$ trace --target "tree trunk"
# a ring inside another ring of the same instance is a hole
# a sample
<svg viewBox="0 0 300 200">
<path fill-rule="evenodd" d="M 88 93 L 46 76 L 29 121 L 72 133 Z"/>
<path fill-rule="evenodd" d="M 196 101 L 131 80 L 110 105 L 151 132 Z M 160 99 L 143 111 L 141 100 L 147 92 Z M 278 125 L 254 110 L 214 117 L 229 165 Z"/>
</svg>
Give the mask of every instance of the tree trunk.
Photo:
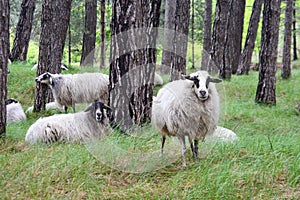
<svg viewBox="0 0 300 200">
<path fill-rule="evenodd" d="M 294 21 L 293 19 L 293 60 L 297 60 L 298 59 L 297 52 L 297 38 L 296 23 L 296 8 L 295 4 L 296 0 L 294 2 L 293 17 Z"/>
<path fill-rule="evenodd" d="M 32 28 L 33 18 L 35 7 L 36 1 L 34 0 L 23 0 L 21 6 L 21 10 L 16 30 L 16 35 L 14 41 L 12 50 L 10 56 L 11 61 L 26 61 L 31 32 Z"/>
<path fill-rule="evenodd" d="M 263 0 L 255 0 L 253 6 L 251 15 L 247 34 L 244 46 L 243 51 L 240 57 L 240 60 L 237 72 L 237 75 L 248 75 L 250 68 L 251 61 L 252 55 L 254 49 L 258 26 L 260 18 L 261 8 L 262 8 Z"/>
<path fill-rule="evenodd" d="M 205 0 L 205 4 L 206 8 L 205 9 L 204 26 L 203 45 L 202 55 L 201 62 L 201 70 L 211 71 L 209 64 L 210 64 L 210 58 L 209 54 L 211 49 L 211 35 L 212 17 L 212 0 Z"/>
<path fill-rule="evenodd" d="M 0 3 L 0 14 L 1 12 L 0 19 L 0 90 L 0 110 L 1 108 L 0 117 L 0 137 L 5 136 L 6 130 L 6 106 L 5 101 L 7 98 L 7 69 L 9 53 L 8 48 L 9 50 L 9 25 L 10 15 L 9 4 L 9 0 L 1 0 Z"/>
<path fill-rule="evenodd" d="M 195 9 L 195 5 L 194 0 L 192 0 L 192 9 L 191 24 L 191 28 L 192 34 L 191 32 L 192 46 L 192 69 L 195 69 L 195 47 L 194 32 L 194 22 L 195 12 L 194 14 Z"/>
<path fill-rule="evenodd" d="M 42 13 L 42 28 L 40 40 L 39 55 L 38 67 L 37 72 L 37 76 L 38 76 L 48 71 L 52 73 L 61 73 L 61 64 L 63 51 L 68 27 L 70 18 L 71 0 L 60 1 L 44 0 L 43 4 Z M 46 85 L 38 84 L 36 86 L 36 95 L 34 103 L 34 111 L 40 111 L 45 109 L 46 102 L 54 101 L 50 88 L 49 90 Z"/>
<path fill-rule="evenodd" d="M 164 33 L 164 40 L 163 47 L 162 60 L 161 64 L 160 71 L 162 74 L 169 74 L 171 65 L 172 54 L 174 54 L 174 52 L 172 50 L 173 43 L 172 36 L 174 34 L 175 28 L 175 21 L 176 1 L 178 0 L 166 0 L 165 7 L 165 14 Z"/>
<path fill-rule="evenodd" d="M 188 38 L 190 10 L 190 0 L 185 0 L 179 1 L 180 0 L 176 1 L 175 22 L 175 31 L 173 41 L 173 49 L 175 53 L 176 54 L 172 54 L 170 68 L 171 66 L 170 73 L 170 81 L 181 79 L 181 75 L 186 74 L 186 58 L 187 50 Z"/>
<path fill-rule="evenodd" d="M 227 43 L 225 53 L 225 64 L 231 66 L 227 68 L 231 68 L 232 74 L 236 74 L 238 68 L 240 55 L 241 55 L 241 47 L 242 43 L 243 27 L 244 20 L 245 6 L 245 0 L 240 0 L 236 1 L 232 1 L 232 5 L 231 8 L 229 12 L 229 27 L 228 27 L 226 36 L 227 38 Z"/>
<path fill-rule="evenodd" d="M 292 32 L 293 12 L 293 0 L 286 0 L 285 16 L 284 27 L 284 45 L 283 52 L 282 69 L 281 76 L 283 79 L 287 79 L 290 78 L 291 74 L 291 46 Z"/>
<path fill-rule="evenodd" d="M 226 32 L 228 24 L 228 14 L 230 9 L 231 1 L 233 0 L 217 0 L 216 7 L 214 23 L 213 27 L 212 40 L 212 47 L 210 52 L 211 58 L 214 63 L 214 65 L 219 69 L 212 69 L 209 71 L 217 72 L 217 70 L 221 70 L 221 66 L 224 61 L 224 54 L 225 40 Z M 231 77 L 231 70 L 232 69 L 227 69 L 227 73 L 229 73 Z M 225 75 L 225 71 L 223 68 L 223 73 L 221 77 Z M 229 67 L 231 66 L 226 66 Z"/>
<path fill-rule="evenodd" d="M 80 64 L 81 66 L 88 65 L 93 66 L 94 60 L 95 47 L 96 35 L 97 14 L 97 0 L 86 0 L 85 3 L 85 30 L 83 36 L 83 42 L 81 59 Z"/>
<path fill-rule="evenodd" d="M 106 9 L 105 4 L 105 0 L 101 0 L 101 9 L 100 24 L 101 30 L 100 41 L 101 39 L 100 48 L 100 69 L 104 69 L 106 66 L 105 60 L 106 58 L 106 32 L 105 15 Z"/>
<path fill-rule="evenodd" d="M 261 45 L 259 67 L 259 80 L 257 89 L 256 94 L 256 102 L 274 105 L 276 104 L 276 75 L 275 77 L 276 69 L 276 65 L 278 42 L 279 31 L 280 13 L 280 6 L 281 0 L 274 0 L 270 1 L 266 0 L 264 2 L 263 21 L 262 28 Z"/>
<path fill-rule="evenodd" d="M 117 0 L 113 2 L 113 10 L 111 26 L 111 43 L 110 66 L 110 84 L 109 88 L 110 94 L 109 103 L 114 113 L 114 124 L 119 126 L 121 130 L 128 131 L 134 124 L 139 126 L 146 122 L 149 122 L 151 117 L 151 105 L 153 93 L 153 86 L 156 58 L 156 45 L 157 27 L 159 26 L 160 0 L 143 0 L 125 1 Z"/>
</svg>

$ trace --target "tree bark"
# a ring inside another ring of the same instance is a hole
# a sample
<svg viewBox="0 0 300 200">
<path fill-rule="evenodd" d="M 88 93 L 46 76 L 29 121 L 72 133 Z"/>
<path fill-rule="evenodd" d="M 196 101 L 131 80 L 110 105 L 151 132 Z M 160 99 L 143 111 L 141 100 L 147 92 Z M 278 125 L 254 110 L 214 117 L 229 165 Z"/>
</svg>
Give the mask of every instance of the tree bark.
<svg viewBox="0 0 300 200">
<path fill-rule="evenodd" d="M 48 0 L 44 0 L 43 4 L 42 13 L 42 23 L 41 21 L 42 28 L 40 40 L 39 55 L 38 67 L 37 72 L 37 76 L 38 76 L 46 72 L 57 73 L 61 73 L 61 64 L 63 51 L 68 27 L 70 18 L 71 0 L 59 1 Z M 40 111 L 45 109 L 46 102 L 54 101 L 50 88 L 49 90 L 45 85 L 37 83 L 36 88 L 36 96 L 34 102 L 34 111 Z"/>
<path fill-rule="evenodd" d="M 80 64 L 81 66 L 88 65 L 93 66 L 94 60 L 95 47 L 96 35 L 97 14 L 97 0 L 86 0 L 85 3 L 85 30 L 83 35 L 83 39 L 82 54 Z"/>
<path fill-rule="evenodd" d="M 100 48 L 100 69 L 104 69 L 106 66 L 105 60 L 106 58 L 106 32 L 105 15 L 106 9 L 105 0 L 101 0 L 101 9 L 100 24 L 101 30 L 100 41 L 101 39 Z"/>
<path fill-rule="evenodd" d="M 34 0 L 23 0 L 21 6 L 21 10 L 16 30 L 16 35 L 14 41 L 12 50 L 10 56 L 11 61 L 26 61 L 27 57 L 28 49 L 30 38 L 32 27 L 34 11 L 35 11 L 35 7 L 36 1 Z"/>
<path fill-rule="evenodd" d="M 293 17 L 294 21 L 293 19 L 293 60 L 297 60 L 298 59 L 297 52 L 297 33 L 296 29 L 297 31 L 296 26 L 296 8 L 295 4 L 296 0 L 294 2 Z"/>
<path fill-rule="evenodd" d="M 280 13 L 280 6 L 281 0 L 274 0 L 270 1 L 266 0 L 264 2 L 263 21 L 262 28 L 261 45 L 259 65 L 259 80 L 256 93 L 256 99 L 255 97 L 256 102 L 265 104 L 276 105 L 276 75 L 275 77 L 276 69 L 276 65 L 278 42 L 279 31 Z"/>
<path fill-rule="evenodd" d="M 153 86 L 156 58 L 156 45 L 157 27 L 159 26 L 160 0 L 141 0 L 125 1 L 117 0 L 113 2 L 113 10 L 111 26 L 111 43 L 110 66 L 110 83 L 109 88 L 110 94 L 109 103 L 114 113 L 114 124 L 119 126 L 121 130 L 128 131 L 134 125 L 140 126 L 144 123 L 150 121 L 151 117 L 151 105 L 153 93 Z"/>
<path fill-rule="evenodd" d="M 227 68 L 231 68 L 232 74 L 236 74 L 238 68 L 240 55 L 241 55 L 241 46 L 242 42 L 243 26 L 244 22 L 245 4 L 245 0 L 240 0 L 236 1 L 232 1 L 231 10 L 230 8 L 229 15 L 229 27 L 228 27 L 226 36 L 227 38 L 226 42 L 227 42 L 225 53 L 225 64 L 231 66 Z"/>
<path fill-rule="evenodd" d="M 205 8 L 204 26 L 203 45 L 202 55 L 201 62 L 201 70 L 211 71 L 210 67 L 209 66 L 210 62 L 210 58 L 209 54 L 211 49 L 211 36 L 212 18 L 212 0 L 205 0 Z"/>
<path fill-rule="evenodd" d="M 287 79 L 290 78 L 291 74 L 291 46 L 292 32 L 293 12 L 293 0 L 286 0 L 285 16 L 284 25 L 284 45 L 283 50 L 282 69 L 281 76 L 283 79 Z"/>
<path fill-rule="evenodd" d="M 186 58 L 187 50 L 188 38 L 190 10 L 190 0 L 184 0 L 180 1 L 178 0 L 176 1 L 175 22 L 173 44 L 173 49 L 175 53 L 176 54 L 173 53 L 171 57 L 170 74 L 170 81 L 181 79 L 182 74 L 186 74 Z"/>
<path fill-rule="evenodd" d="M 165 7 L 165 14 L 164 33 L 164 40 L 163 47 L 162 60 L 161 64 L 160 71 L 162 74 L 168 74 L 170 73 L 171 61 L 173 52 L 172 49 L 173 42 L 172 37 L 170 37 L 175 30 L 175 21 L 176 1 L 178 0 L 166 0 Z"/>
<path fill-rule="evenodd" d="M 240 57 L 240 60 L 237 72 L 237 75 L 248 75 L 250 68 L 251 61 L 253 50 L 254 50 L 255 42 L 257 34 L 258 26 L 260 18 L 261 8 L 262 8 L 263 0 L 255 0 L 253 5 L 247 34 L 244 46 L 243 51 Z"/>
<path fill-rule="evenodd" d="M 1 0 L 0 3 L 0 14 L 1 12 L 0 19 L 0 90 L 0 110 L 1 108 L 0 117 L 0 137 L 5 136 L 6 130 L 6 106 L 5 101 L 7 98 L 7 69 L 9 53 L 9 21 L 10 19 L 9 0 Z"/>
<path fill-rule="evenodd" d="M 226 31 L 228 27 L 228 14 L 230 9 L 231 1 L 233 0 L 217 0 L 216 7 L 215 16 L 212 35 L 212 47 L 210 53 L 211 58 L 214 63 L 214 64 L 218 69 L 213 68 L 209 71 L 216 72 L 221 70 L 221 66 L 224 61 L 225 40 L 226 32 Z M 224 76 L 226 72 L 230 74 L 228 75 L 231 76 L 231 69 L 227 69 L 225 73 L 225 71 L 223 68 L 222 76 L 220 73 L 220 77 Z M 231 66 L 227 66 L 225 67 L 229 67 Z"/>
</svg>

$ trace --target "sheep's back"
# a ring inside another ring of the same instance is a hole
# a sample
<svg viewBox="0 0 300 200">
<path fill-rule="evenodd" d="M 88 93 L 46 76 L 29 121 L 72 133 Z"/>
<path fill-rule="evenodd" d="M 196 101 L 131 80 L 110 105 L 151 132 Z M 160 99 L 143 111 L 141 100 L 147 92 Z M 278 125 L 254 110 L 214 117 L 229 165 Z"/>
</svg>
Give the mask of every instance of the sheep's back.
<svg viewBox="0 0 300 200">
<path fill-rule="evenodd" d="M 26 120 L 26 116 L 20 103 L 13 103 L 6 105 L 7 113 L 7 122 L 10 123 L 20 122 L 21 121 Z"/>
</svg>

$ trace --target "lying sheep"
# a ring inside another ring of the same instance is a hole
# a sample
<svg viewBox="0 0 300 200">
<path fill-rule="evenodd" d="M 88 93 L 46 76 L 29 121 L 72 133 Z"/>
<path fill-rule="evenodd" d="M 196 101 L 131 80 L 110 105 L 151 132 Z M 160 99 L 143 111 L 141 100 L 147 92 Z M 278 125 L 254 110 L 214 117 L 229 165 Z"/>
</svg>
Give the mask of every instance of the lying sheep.
<svg viewBox="0 0 300 200">
<path fill-rule="evenodd" d="M 161 76 L 159 74 L 155 73 L 154 82 L 154 86 L 158 86 L 163 85 L 163 80 Z"/>
<path fill-rule="evenodd" d="M 68 68 L 67 65 L 62 62 L 61 63 L 61 68 L 62 70 L 66 70 L 67 72 Z M 32 66 L 34 67 L 31 68 L 32 72 L 33 70 L 37 70 L 38 64 L 38 63 Z"/>
<path fill-rule="evenodd" d="M 59 74 L 52 74 L 47 72 L 35 78 L 36 82 L 48 85 L 50 87 L 54 97 L 55 101 L 59 107 L 65 107 L 66 112 L 68 107 L 72 106 L 74 113 L 75 111 L 75 103 L 91 103 L 96 100 L 103 101 L 101 102 L 107 103 L 108 99 L 108 95 L 109 76 L 104 74 L 98 73 L 69 74 L 65 75 Z"/>
<path fill-rule="evenodd" d="M 219 117 L 219 97 L 215 85 L 212 83 L 218 83 L 222 81 L 219 79 L 210 77 L 206 71 L 199 71 L 189 76 L 184 77 L 188 80 L 179 80 L 168 83 L 159 91 L 152 108 L 152 119 L 157 129 L 162 136 L 161 155 L 163 155 L 163 149 L 166 137 L 167 136 L 175 136 L 179 138 L 182 146 L 182 164 L 185 169 L 186 166 L 185 153 L 186 151 L 185 136 L 188 136 L 194 158 L 198 160 L 198 141 L 204 139 L 206 135 L 213 132 L 216 128 Z"/>
<path fill-rule="evenodd" d="M 63 114 L 59 114 L 48 117 L 38 119 L 35 123 L 30 126 L 27 132 L 24 140 L 32 144 L 35 143 L 40 142 L 49 144 L 55 142 L 68 142 L 83 143 L 95 140 L 101 138 L 105 134 L 110 133 L 109 120 L 111 109 L 100 101 L 92 103 L 86 110 L 77 113 Z"/>
<path fill-rule="evenodd" d="M 238 139 L 238 137 L 232 130 L 219 126 L 218 125 L 216 129 L 213 133 L 205 135 L 205 142 L 232 142 Z"/>
<path fill-rule="evenodd" d="M 25 120 L 26 120 L 26 116 L 23 110 L 21 104 L 16 100 L 11 98 L 6 100 L 7 119 L 7 123 L 14 123 L 19 122 Z"/>
<path fill-rule="evenodd" d="M 61 112 L 64 112 L 65 110 L 65 108 L 64 107 L 60 107 L 60 105 L 59 105 L 55 102 L 48 102 L 50 103 L 46 103 L 45 110 L 57 110 Z M 34 106 L 32 106 L 28 108 L 25 112 L 26 113 L 32 113 L 34 108 Z"/>
</svg>

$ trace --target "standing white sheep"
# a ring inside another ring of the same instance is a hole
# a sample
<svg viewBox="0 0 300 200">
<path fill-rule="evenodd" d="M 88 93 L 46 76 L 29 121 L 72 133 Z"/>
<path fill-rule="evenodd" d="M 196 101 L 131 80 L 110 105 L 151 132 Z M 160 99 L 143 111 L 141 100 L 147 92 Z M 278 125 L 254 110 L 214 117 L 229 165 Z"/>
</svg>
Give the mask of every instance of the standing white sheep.
<svg viewBox="0 0 300 200">
<path fill-rule="evenodd" d="M 101 102 L 95 102 L 86 109 L 87 110 L 76 113 L 64 114 L 59 114 L 48 117 L 38 119 L 35 123 L 30 126 L 27 132 L 24 140 L 32 144 L 38 142 L 47 143 L 47 144 L 55 142 L 69 142 L 82 143 L 91 141 L 100 138 L 106 134 L 110 133 L 109 120 L 111 111 L 110 108 Z"/>
<path fill-rule="evenodd" d="M 26 120 L 26 116 L 21 105 L 17 100 L 11 98 L 6 100 L 7 119 L 7 122 L 10 123 L 14 123 L 19 122 L 25 120 Z"/>
<path fill-rule="evenodd" d="M 50 87 L 54 97 L 55 101 L 59 107 L 65 106 L 65 111 L 67 111 L 67 107 L 72 107 L 75 113 L 75 103 L 91 103 L 98 100 L 107 104 L 109 92 L 108 94 L 109 76 L 101 73 L 96 73 L 70 74 L 63 75 L 61 74 L 52 74 L 47 72 L 35 78 L 36 82 L 48 85 Z"/>
<path fill-rule="evenodd" d="M 214 83 L 218 83 L 222 81 L 217 78 L 213 78 L 205 71 L 199 71 L 197 72 L 185 77 L 188 80 L 180 80 L 171 82 L 167 84 L 159 91 L 156 99 L 153 103 L 152 112 L 152 119 L 157 129 L 162 136 L 161 156 L 163 153 L 163 149 L 166 137 L 167 136 L 175 136 L 179 138 L 182 146 L 182 164 L 185 169 L 186 165 L 185 154 L 186 151 L 185 136 L 188 136 L 193 155 L 196 160 L 198 159 L 198 141 L 203 140 L 208 133 L 212 133 L 216 128 L 219 117 L 219 97 Z"/>
</svg>

